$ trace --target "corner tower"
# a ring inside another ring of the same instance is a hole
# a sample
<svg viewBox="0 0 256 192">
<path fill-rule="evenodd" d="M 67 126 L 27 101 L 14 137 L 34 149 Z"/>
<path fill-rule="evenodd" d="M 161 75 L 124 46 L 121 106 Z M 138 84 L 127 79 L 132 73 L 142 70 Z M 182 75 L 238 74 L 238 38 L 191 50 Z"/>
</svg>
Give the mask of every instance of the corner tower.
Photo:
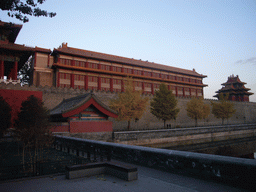
<svg viewBox="0 0 256 192">
<path fill-rule="evenodd" d="M 228 100 L 232 101 L 236 101 L 249 102 L 249 96 L 253 94 L 254 93 L 249 92 L 250 89 L 243 86 L 247 83 L 241 81 L 238 76 L 231 75 L 225 83 L 222 84 L 220 84 L 224 86 L 219 90 L 215 92 L 218 94 L 214 95 L 215 98 L 216 96 L 219 100 L 219 94 L 221 94 L 221 93 L 225 95 L 229 94 L 229 96 Z"/>
</svg>

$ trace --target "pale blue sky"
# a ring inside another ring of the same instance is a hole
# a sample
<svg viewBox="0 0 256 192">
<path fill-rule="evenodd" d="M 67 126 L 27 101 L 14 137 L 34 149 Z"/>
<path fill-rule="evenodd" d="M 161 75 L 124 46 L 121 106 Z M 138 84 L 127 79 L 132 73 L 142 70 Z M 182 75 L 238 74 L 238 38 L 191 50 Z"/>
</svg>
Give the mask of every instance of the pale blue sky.
<svg viewBox="0 0 256 192">
<path fill-rule="evenodd" d="M 209 86 L 204 89 L 205 98 L 212 98 L 216 91 L 221 88 L 221 84 L 227 81 L 228 76 L 233 75 L 239 75 L 241 81 L 247 82 L 246 87 L 250 88 L 255 95 L 250 96 L 250 101 L 256 102 L 256 85 L 255 79 L 256 59 L 256 0 L 250 0 L 147 0 L 100 0 L 87 1 L 83 0 L 48 0 L 40 7 L 57 13 L 55 18 L 36 18 L 30 17 L 30 21 L 24 24 L 22 29 L 16 41 L 16 43 L 34 47 L 37 46 L 50 49 L 57 48 L 63 42 L 67 42 L 68 46 L 78 48 L 137 59 L 147 60 L 153 62 L 191 70 L 195 68 L 197 72 L 209 76 L 202 81 Z M 0 11 L 0 19 L 7 22 L 22 23 L 19 21 L 8 17 L 5 12 Z"/>
</svg>

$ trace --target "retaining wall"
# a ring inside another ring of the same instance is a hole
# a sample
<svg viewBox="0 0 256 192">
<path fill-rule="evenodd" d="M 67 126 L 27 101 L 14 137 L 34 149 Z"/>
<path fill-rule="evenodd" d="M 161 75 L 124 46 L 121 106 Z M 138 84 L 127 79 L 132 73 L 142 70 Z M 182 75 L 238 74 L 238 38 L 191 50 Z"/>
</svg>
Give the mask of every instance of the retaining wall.
<svg viewBox="0 0 256 192">
<path fill-rule="evenodd" d="M 242 125 L 235 125 L 225 126 L 193 128 L 188 128 L 161 130 L 138 131 L 120 132 L 115 132 L 113 136 L 115 142 L 129 145 L 133 145 L 155 147 L 169 147 L 183 145 L 190 145 L 202 143 L 209 143 L 219 141 L 229 140 L 250 137 L 256 136 L 256 124 L 246 124 Z"/>
</svg>

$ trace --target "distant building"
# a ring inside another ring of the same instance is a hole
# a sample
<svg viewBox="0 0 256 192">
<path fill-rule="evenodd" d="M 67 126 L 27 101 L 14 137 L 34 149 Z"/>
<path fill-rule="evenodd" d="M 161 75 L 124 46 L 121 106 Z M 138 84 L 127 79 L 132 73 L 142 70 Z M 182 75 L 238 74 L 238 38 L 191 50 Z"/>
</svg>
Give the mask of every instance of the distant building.
<svg viewBox="0 0 256 192">
<path fill-rule="evenodd" d="M 64 100 L 58 105 L 50 111 L 51 121 L 56 123 L 52 123 L 53 127 L 52 128 L 52 132 L 67 132 L 71 133 L 98 132 L 112 132 L 113 130 L 112 126 L 112 122 L 107 119 L 110 117 L 116 118 L 118 117 L 117 113 L 101 102 L 95 95 L 91 93 L 86 93 L 88 94 L 81 95 L 71 98 Z"/>
<path fill-rule="evenodd" d="M 44 53 L 36 53 L 35 56 L 36 63 L 34 65 L 34 85 L 46 85 L 67 88 L 108 91 L 113 92 L 124 92 L 124 81 L 127 76 L 132 77 L 134 81 L 135 90 L 140 90 L 145 94 L 153 94 L 159 87 L 161 83 L 166 83 L 176 96 L 188 97 L 197 96 L 195 97 L 203 96 L 203 89 L 206 85 L 201 82 L 207 76 L 199 74 L 194 70 L 187 70 L 159 64 L 117 56 L 85 50 L 68 47 L 66 43 L 57 49 L 54 49 L 48 61 L 53 61 L 53 63 L 46 62 L 48 54 Z M 52 77 L 52 82 L 50 82 L 50 77 Z"/>
<path fill-rule="evenodd" d="M 220 84 L 224 86 L 219 90 L 215 92 L 217 93 L 217 94 L 213 96 L 219 98 L 219 94 L 223 93 L 222 94 L 224 95 L 229 94 L 229 96 L 228 100 L 233 101 L 238 101 L 249 102 L 249 96 L 253 94 L 254 93 L 248 92 L 250 89 L 243 86 L 247 83 L 241 81 L 238 76 L 231 75 L 228 79 L 226 83 Z"/>
<path fill-rule="evenodd" d="M 17 73 L 32 54 L 33 57 L 31 67 L 32 69 L 30 83 L 36 86 L 43 86 L 79 89 L 107 91 L 114 92 L 124 92 L 125 77 L 130 76 L 134 81 L 135 90 L 140 90 L 145 94 L 154 94 L 155 90 L 159 89 L 161 83 L 167 84 L 169 89 L 177 96 L 182 97 L 198 97 L 203 96 L 203 87 L 208 86 L 203 84 L 203 80 L 206 76 L 198 73 L 194 70 L 188 70 L 150 62 L 101 53 L 91 51 L 68 47 L 67 43 L 63 43 L 61 47 L 53 50 L 41 48 L 37 47 L 33 48 L 22 45 L 15 44 L 15 40 L 23 25 L 18 25 L 0 22 L 0 78 L 5 78 L 15 80 L 17 79 Z"/>
</svg>

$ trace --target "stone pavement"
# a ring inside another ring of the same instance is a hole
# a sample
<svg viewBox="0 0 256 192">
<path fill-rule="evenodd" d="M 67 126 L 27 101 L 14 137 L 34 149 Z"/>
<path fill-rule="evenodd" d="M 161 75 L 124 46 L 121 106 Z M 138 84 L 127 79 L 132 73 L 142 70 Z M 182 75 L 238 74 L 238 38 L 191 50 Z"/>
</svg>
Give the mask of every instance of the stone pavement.
<svg viewBox="0 0 256 192">
<path fill-rule="evenodd" d="M 194 192 L 198 191 L 207 192 L 219 192 L 223 191 L 227 192 L 245 192 L 246 190 L 233 187 L 224 184 L 211 181 L 201 180 L 200 179 L 171 173 L 140 166 L 137 166 L 138 170 L 138 180 L 129 182 L 109 175 L 101 175 L 70 180 L 66 180 L 65 175 L 53 176 L 48 176 L 37 178 L 36 177 L 10 181 L 0 183 L 0 192 L 58 192 L 78 192 L 83 191 L 94 192 L 143 192 L 156 191 L 165 192 L 169 191 L 180 192 Z"/>
</svg>

